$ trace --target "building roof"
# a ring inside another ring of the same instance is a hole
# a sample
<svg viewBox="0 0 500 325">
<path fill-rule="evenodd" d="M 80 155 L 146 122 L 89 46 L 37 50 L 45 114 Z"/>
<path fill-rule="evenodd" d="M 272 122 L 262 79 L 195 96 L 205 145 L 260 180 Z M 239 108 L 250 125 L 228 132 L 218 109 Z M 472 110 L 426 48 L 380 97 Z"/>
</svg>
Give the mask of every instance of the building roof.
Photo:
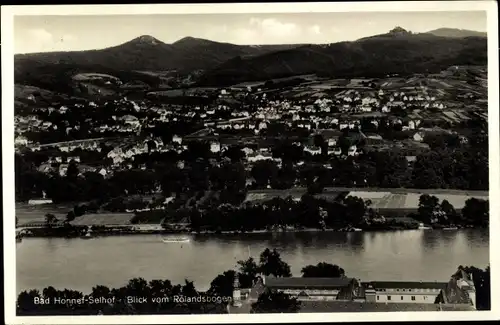
<svg viewBox="0 0 500 325">
<path fill-rule="evenodd" d="M 464 290 L 459 288 L 457 284 L 457 280 L 452 278 L 446 286 L 443 291 L 444 291 L 444 301 L 451 304 L 470 304 L 471 300 L 469 294 Z"/>
<path fill-rule="evenodd" d="M 325 140 L 332 138 L 334 139 L 339 137 L 343 134 L 341 131 L 333 129 L 319 129 L 318 131 L 317 129 L 317 134 L 321 134 Z"/>
<path fill-rule="evenodd" d="M 430 311 L 471 311 L 475 310 L 471 306 L 457 305 L 447 305 L 415 303 L 379 303 L 359 302 L 337 301 L 302 301 L 300 312 L 303 313 L 319 313 L 342 312 L 407 312 Z"/>
<path fill-rule="evenodd" d="M 376 289 L 379 288 L 379 289 L 383 288 L 390 289 L 442 289 L 446 288 L 447 283 L 443 282 L 421 282 L 415 281 L 417 282 L 405 281 L 373 281 L 369 283 Z"/>
<path fill-rule="evenodd" d="M 312 288 L 341 288 L 349 285 L 353 279 L 351 278 L 311 278 L 295 277 L 285 278 L 265 277 L 265 286 L 271 288 L 288 288 L 290 289 L 295 288 L 299 289 Z"/>
</svg>

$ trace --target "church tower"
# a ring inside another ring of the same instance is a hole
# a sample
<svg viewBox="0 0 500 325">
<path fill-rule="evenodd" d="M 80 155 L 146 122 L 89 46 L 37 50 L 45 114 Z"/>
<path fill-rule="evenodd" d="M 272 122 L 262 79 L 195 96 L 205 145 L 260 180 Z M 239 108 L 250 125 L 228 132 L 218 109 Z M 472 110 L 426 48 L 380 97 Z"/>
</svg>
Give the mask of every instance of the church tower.
<svg viewBox="0 0 500 325">
<path fill-rule="evenodd" d="M 239 286 L 238 274 L 236 271 L 235 274 L 233 286 L 233 294 L 232 305 L 236 307 L 241 307 L 242 303 L 241 302 L 241 292 Z"/>
</svg>

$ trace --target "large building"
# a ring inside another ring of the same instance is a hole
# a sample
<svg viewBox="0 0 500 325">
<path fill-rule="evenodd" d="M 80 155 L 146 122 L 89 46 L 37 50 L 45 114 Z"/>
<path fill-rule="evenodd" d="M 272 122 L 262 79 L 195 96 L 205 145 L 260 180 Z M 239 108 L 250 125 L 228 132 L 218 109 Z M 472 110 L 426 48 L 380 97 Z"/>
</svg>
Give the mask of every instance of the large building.
<svg viewBox="0 0 500 325">
<path fill-rule="evenodd" d="M 374 281 L 365 284 L 366 288 L 365 292 L 366 300 L 371 302 L 388 303 L 435 303 L 437 296 L 445 289 L 447 284 L 444 282 L 407 282 L 385 281 Z"/>
<path fill-rule="evenodd" d="M 312 278 L 292 277 L 288 278 L 262 277 L 262 284 L 267 288 L 284 292 L 302 301 L 328 301 L 337 300 L 339 296 L 347 296 L 351 291 L 355 291 L 360 286 L 357 279 L 344 277 L 340 278 Z"/>
<path fill-rule="evenodd" d="M 345 277 L 335 278 L 313 278 L 293 277 L 287 278 L 265 277 L 259 278 L 253 288 L 243 291 L 236 296 L 242 300 L 238 302 L 238 308 L 231 308 L 230 313 L 236 313 L 249 312 L 252 303 L 258 300 L 258 296 L 267 289 L 285 293 L 297 299 L 301 304 L 301 312 L 315 312 L 386 311 L 468 311 L 475 310 L 475 289 L 474 284 L 470 276 L 462 270 L 458 270 L 448 283 L 444 282 L 379 281 L 363 282 L 358 279 Z"/>
</svg>

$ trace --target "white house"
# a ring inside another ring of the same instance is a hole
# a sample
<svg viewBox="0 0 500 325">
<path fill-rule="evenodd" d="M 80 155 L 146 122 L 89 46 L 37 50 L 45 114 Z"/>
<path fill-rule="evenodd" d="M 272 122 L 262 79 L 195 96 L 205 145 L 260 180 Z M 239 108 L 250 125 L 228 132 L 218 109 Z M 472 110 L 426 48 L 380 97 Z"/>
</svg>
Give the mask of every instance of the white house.
<svg viewBox="0 0 500 325">
<path fill-rule="evenodd" d="M 422 132 L 418 132 L 414 134 L 413 138 L 415 141 L 422 142 L 424 139 L 424 134 Z"/>
<path fill-rule="evenodd" d="M 440 294 L 442 290 L 446 288 L 446 283 L 442 282 L 408 282 L 386 281 L 374 281 L 370 283 L 375 292 L 375 302 L 380 303 L 423 303 L 434 304 L 438 295 Z"/>
<path fill-rule="evenodd" d="M 210 148 L 211 152 L 215 153 L 220 152 L 221 148 L 221 147 L 220 143 L 217 142 L 213 142 L 210 144 Z"/>
<path fill-rule="evenodd" d="M 350 146 L 348 150 L 348 154 L 349 156 L 353 156 L 357 154 L 357 149 L 356 145 L 351 145 L 353 146 Z"/>
<path fill-rule="evenodd" d="M 247 159 L 249 162 L 253 162 L 265 160 L 273 160 L 273 159 L 272 155 L 268 155 L 258 154 L 256 155 L 248 156 Z"/>
<path fill-rule="evenodd" d="M 308 152 L 312 155 L 317 155 L 321 154 L 321 149 L 317 147 L 309 147 L 305 146 L 303 150 L 306 152 Z"/>
<path fill-rule="evenodd" d="M 24 136 L 19 136 L 15 138 L 15 145 L 20 145 L 24 146 L 28 144 L 28 139 Z"/>
<path fill-rule="evenodd" d="M 137 117 L 130 115 L 126 115 L 122 117 L 121 116 L 121 120 L 127 125 L 131 125 L 130 126 L 136 127 L 140 125 L 140 123 Z"/>
<path fill-rule="evenodd" d="M 172 138 L 172 141 L 173 143 L 182 144 L 182 138 L 176 135 L 175 134 Z"/>
</svg>

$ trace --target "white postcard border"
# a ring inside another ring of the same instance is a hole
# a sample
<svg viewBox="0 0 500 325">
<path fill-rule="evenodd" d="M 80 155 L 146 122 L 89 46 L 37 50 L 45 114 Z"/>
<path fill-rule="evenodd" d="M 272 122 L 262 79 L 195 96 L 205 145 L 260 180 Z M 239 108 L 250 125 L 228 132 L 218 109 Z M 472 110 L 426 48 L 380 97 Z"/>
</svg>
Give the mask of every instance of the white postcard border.
<svg viewBox="0 0 500 325">
<path fill-rule="evenodd" d="M 498 319 L 500 314 L 500 290 L 493 290 L 500 287 L 499 273 L 494 271 L 491 280 L 491 311 L 465 312 L 406 312 L 374 313 L 328 313 L 213 315 L 117 316 L 41 316 L 19 317 L 15 315 L 16 291 L 15 235 L 11 230 L 15 228 L 14 213 L 14 126 L 12 122 L 14 118 L 14 83 L 13 18 L 17 15 L 117 15 L 166 14 L 277 13 L 322 12 L 371 12 L 382 11 L 386 12 L 431 11 L 487 11 L 488 37 L 488 93 L 490 193 L 490 265 L 493 271 L 500 267 L 499 255 L 494 253 L 494 248 L 500 246 L 500 240 L 497 233 L 500 228 L 500 201 L 494 198 L 499 198 L 500 180 L 499 168 L 500 164 L 499 120 L 498 29 L 497 3 L 493 1 L 396 1 L 388 2 L 312 3 L 195 4 L 156 5 L 75 5 L 53 6 L 2 6 L 1 22 L 2 26 L 2 132 L 2 144 L 4 239 L 4 283 L 5 319 L 7 324 L 143 324 L 225 323 L 300 322 L 349 322 L 370 321 L 477 320 Z"/>
</svg>

